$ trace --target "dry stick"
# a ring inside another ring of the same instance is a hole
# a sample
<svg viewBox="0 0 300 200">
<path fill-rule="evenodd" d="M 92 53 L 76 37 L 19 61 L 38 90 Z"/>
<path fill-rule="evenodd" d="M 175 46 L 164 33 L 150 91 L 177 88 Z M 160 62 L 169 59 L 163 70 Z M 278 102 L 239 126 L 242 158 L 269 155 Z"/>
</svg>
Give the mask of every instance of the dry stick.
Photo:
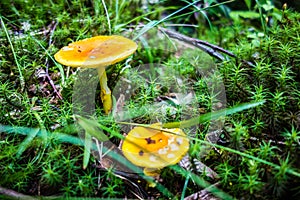
<svg viewBox="0 0 300 200">
<path fill-rule="evenodd" d="M 211 44 L 205 41 L 189 37 L 186 36 L 171 30 L 159 27 L 159 30 L 164 33 L 168 35 L 169 37 L 174 38 L 192 45 L 204 51 L 209 54 L 209 55 L 218 59 L 222 61 L 226 60 L 225 59 L 223 55 L 218 52 L 221 52 L 231 57 L 237 58 L 237 56 L 231 52 L 220 47 L 216 45 Z M 243 62 L 244 62 L 250 66 L 254 66 L 251 62 L 243 60 Z"/>
<path fill-rule="evenodd" d="M 190 196 L 184 198 L 184 200 L 192 200 L 197 199 L 206 200 L 210 200 L 215 199 L 213 200 L 217 200 L 220 198 L 215 197 L 212 193 L 207 190 L 207 188 L 206 188 L 202 190 L 200 190 L 200 191 L 190 195 Z M 216 182 L 216 183 L 208 187 L 208 188 L 214 186 L 214 187 L 218 187 L 220 184 L 220 182 Z"/>
<path fill-rule="evenodd" d="M 45 76 L 47 79 L 49 83 L 53 89 L 54 92 L 59 99 L 62 100 L 62 96 L 59 93 L 56 88 L 56 86 L 55 86 L 53 81 L 49 75 L 48 70 L 49 63 L 48 61 L 48 57 L 46 57 L 46 72 Z M 53 34 L 55 29 L 56 29 L 58 22 L 55 22 L 53 20 L 49 26 L 50 30 L 49 33 L 50 31 L 50 38 L 48 44 L 50 47 L 52 43 Z"/>
<path fill-rule="evenodd" d="M 25 195 L 17 192 L 13 190 L 7 189 L 0 186 L 0 194 L 2 194 L 11 198 L 16 199 L 26 199 L 34 200 L 37 199 L 31 196 Z"/>
</svg>

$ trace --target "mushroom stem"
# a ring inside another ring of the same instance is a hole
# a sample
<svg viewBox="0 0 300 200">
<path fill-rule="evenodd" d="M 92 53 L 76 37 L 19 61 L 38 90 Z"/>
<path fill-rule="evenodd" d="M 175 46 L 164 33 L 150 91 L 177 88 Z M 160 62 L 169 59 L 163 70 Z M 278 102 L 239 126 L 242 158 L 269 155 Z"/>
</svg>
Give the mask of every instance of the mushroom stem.
<svg viewBox="0 0 300 200">
<path fill-rule="evenodd" d="M 112 102 L 111 91 L 107 85 L 107 78 L 106 74 L 105 67 L 98 67 L 97 69 L 100 81 L 100 87 L 101 89 L 100 96 L 103 106 L 103 107 L 105 114 L 109 114 L 111 112 L 112 106 Z"/>
</svg>

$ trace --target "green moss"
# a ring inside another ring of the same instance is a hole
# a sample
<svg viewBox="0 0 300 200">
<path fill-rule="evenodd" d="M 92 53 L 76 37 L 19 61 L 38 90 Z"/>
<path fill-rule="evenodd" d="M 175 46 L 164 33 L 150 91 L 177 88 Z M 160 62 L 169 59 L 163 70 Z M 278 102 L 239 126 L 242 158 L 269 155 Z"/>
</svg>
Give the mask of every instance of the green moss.
<svg viewBox="0 0 300 200">
<path fill-rule="evenodd" d="M 110 87 L 114 89 L 119 108 L 128 112 L 123 121 L 138 123 L 170 122 L 185 120 L 211 111 L 216 104 L 221 107 L 237 105 L 242 102 L 266 100 L 266 104 L 226 117 L 222 130 L 222 137 L 218 142 L 223 145 L 208 150 L 204 155 L 200 154 L 202 142 L 213 123 L 207 122 L 184 130 L 191 136 L 190 160 L 199 159 L 218 174 L 217 180 L 206 176 L 206 172 L 197 172 L 197 163 L 193 163 L 188 171 L 171 167 L 163 169 L 156 188 L 149 188 L 145 180 L 135 179 L 137 175 L 117 170 L 117 176 L 110 165 L 104 166 L 92 156 L 86 169 L 81 169 L 84 158 L 76 122 L 73 115 L 73 86 L 79 75 L 77 69 L 64 67 L 54 62 L 53 53 L 70 42 L 100 34 L 123 34 L 130 37 L 140 32 L 140 27 L 180 9 L 183 5 L 166 2 L 148 3 L 145 8 L 140 1 L 81 1 L 77 0 L 40 2 L 41 1 L 7 1 L 1 4 L 0 11 L 3 23 L 0 35 L 0 186 L 29 195 L 61 195 L 65 197 L 135 198 L 134 193 L 144 198 L 180 198 L 183 190 L 186 196 L 197 192 L 208 185 L 219 182 L 218 188 L 235 198 L 260 199 L 282 199 L 288 197 L 297 199 L 299 184 L 300 92 L 300 22 L 300 14 L 289 10 L 276 9 L 261 13 L 253 10 L 259 18 L 274 16 L 266 27 L 262 27 L 263 22 L 258 22 L 245 16 L 234 21 L 227 17 L 227 5 L 217 8 L 212 7 L 205 10 L 206 18 L 196 12 L 198 8 L 194 6 L 171 17 L 166 23 L 184 23 L 189 26 L 175 26 L 182 33 L 211 42 L 233 52 L 238 57 L 221 62 L 212 59 L 200 51 L 192 50 L 179 51 L 174 55 L 175 49 L 172 43 L 163 43 L 153 30 L 147 32 L 139 43 L 139 49 L 132 58 L 109 68 L 107 73 L 111 79 Z M 108 135 L 114 144 L 119 145 L 121 135 L 128 132 L 132 125 L 120 124 L 112 118 L 103 115 L 97 88 L 95 115 L 103 127 L 103 133 Z M 218 93 L 212 89 L 220 83 L 225 85 L 227 105 L 217 102 Z M 47 70 L 54 86 L 64 99 L 59 99 L 44 72 Z M 199 72 L 199 62 L 209 76 Z M 120 94 L 125 95 L 127 99 L 123 103 Z M 211 64 L 216 64 L 217 68 L 211 71 Z M 107 19 L 104 2 L 110 19 Z M 26 85 L 22 86 L 22 76 Z"/>
</svg>

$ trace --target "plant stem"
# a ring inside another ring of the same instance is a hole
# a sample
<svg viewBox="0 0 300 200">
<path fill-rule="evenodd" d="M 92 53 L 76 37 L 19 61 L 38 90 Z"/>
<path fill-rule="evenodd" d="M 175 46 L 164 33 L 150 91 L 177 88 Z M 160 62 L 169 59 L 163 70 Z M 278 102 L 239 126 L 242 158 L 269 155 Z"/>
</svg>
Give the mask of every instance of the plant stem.
<svg viewBox="0 0 300 200">
<path fill-rule="evenodd" d="M 100 91 L 100 96 L 103 106 L 103 107 L 105 114 L 109 114 L 111 112 L 112 106 L 112 102 L 111 91 L 107 85 L 107 78 L 106 74 L 105 67 L 98 67 L 97 70 L 99 76 L 101 92 Z"/>
</svg>

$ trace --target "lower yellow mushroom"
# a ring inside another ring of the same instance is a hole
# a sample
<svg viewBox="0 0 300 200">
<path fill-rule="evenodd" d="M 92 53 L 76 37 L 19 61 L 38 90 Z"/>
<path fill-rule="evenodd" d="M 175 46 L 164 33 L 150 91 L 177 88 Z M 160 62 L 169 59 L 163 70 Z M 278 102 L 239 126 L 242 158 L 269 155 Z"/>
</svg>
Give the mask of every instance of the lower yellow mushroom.
<svg viewBox="0 0 300 200">
<path fill-rule="evenodd" d="M 178 128 L 168 129 L 162 129 L 160 124 L 152 124 L 149 128 L 143 127 L 136 127 L 129 132 L 127 136 L 126 136 L 122 145 L 122 151 L 125 157 L 131 162 L 136 165 L 144 168 L 144 175 L 155 176 L 158 170 L 163 168 L 169 165 L 177 164 L 187 152 L 189 148 L 189 140 L 186 135 L 182 130 Z"/>
</svg>

